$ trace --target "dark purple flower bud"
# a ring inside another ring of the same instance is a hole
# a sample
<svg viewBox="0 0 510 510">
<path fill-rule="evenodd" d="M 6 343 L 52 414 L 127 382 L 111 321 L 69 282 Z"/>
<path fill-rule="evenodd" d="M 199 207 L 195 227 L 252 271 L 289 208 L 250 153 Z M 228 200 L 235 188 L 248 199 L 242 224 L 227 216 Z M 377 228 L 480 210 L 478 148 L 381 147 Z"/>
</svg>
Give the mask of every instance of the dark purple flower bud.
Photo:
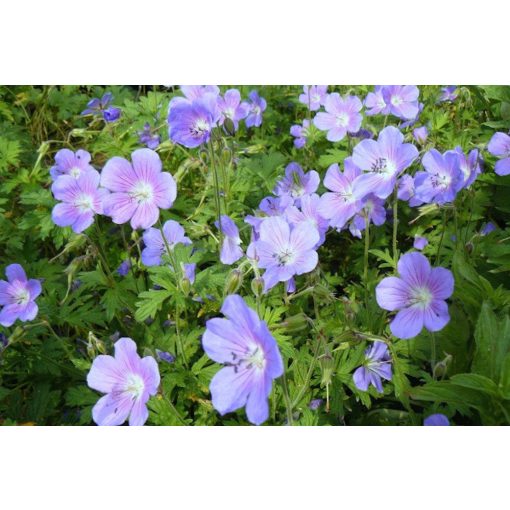
<svg viewBox="0 0 510 510">
<path fill-rule="evenodd" d="M 480 232 L 481 235 L 483 236 L 487 235 L 492 232 L 498 228 L 491 222 L 487 222 L 482 228 Z"/>
<path fill-rule="evenodd" d="M 121 112 L 120 108 L 115 107 L 111 106 L 113 107 L 109 107 L 103 111 L 103 117 L 106 122 L 113 122 L 119 119 Z"/>
<path fill-rule="evenodd" d="M 121 263 L 117 269 L 117 273 L 121 276 L 126 277 L 129 272 L 131 267 L 131 263 L 129 259 L 126 259 Z"/>
<path fill-rule="evenodd" d="M 112 342 L 116 342 L 120 337 L 120 333 L 119 331 L 115 331 L 110 337 L 110 339 Z"/>
<path fill-rule="evenodd" d="M 369 130 L 361 128 L 357 132 L 350 134 L 349 132 L 348 135 L 352 138 L 358 138 L 362 140 L 367 139 L 372 139 L 375 135 Z"/>
<path fill-rule="evenodd" d="M 444 414 L 439 413 L 431 415 L 424 419 L 424 426 L 449 426 L 450 424 L 448 419 Z"/>
<path fill-rule="evenodd" d="M 175 324 L 175 322 L 170 320 L 165 320 L 162 325 L 165 328 L 167 328 Z"/>
<path fill-rule="evenodd" d="M 312 410 L 316 410 L 322 405 L 323 401 L 324 400 L 319 398 L 317 399 L 312 399 L 309 404 L 309 408 Z"/>
<path fill-rule="evenodd" d="M 76 279 L 77 280 L 73 280 L 71 286 L 71 291 L 73 292 L 75 291 L 81 286 L 82 282 L 80 280 Z"/>
<path fill-rule="evenodd" d="M 163 361 L 169 363 L 173 363 L 176 359 L 174 355 L 168 352 L 159 350 L 160 349 L 156 349 L 156 354 L 159 360 L 159 361 Z"/>
</svg>

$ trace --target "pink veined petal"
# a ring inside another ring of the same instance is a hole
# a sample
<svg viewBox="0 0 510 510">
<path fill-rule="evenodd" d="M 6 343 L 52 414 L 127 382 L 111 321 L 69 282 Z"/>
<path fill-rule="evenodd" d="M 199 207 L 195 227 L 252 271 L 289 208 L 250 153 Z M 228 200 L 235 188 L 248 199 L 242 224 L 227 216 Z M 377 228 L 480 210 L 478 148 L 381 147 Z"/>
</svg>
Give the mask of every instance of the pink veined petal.
<svg viewBox="0 0 510 510">
<path fill-rule="evenodd" d="M 126 193 L 130 191 L 136 183 L 138 179 L 130 162 L 123 158 L 119 157 L 113 157 L 106 163 L 101 173 L 100 184 L 113 192 L 121 192 Z"/>
<path fill-rule="evenodd" d="M 454 286 L 454 279 L 451 271 L 442 267 L 438 267 L 431 269 L 428 282 L 428 286 L 435 299 L 444 300 L 448 298 L 453 294 Z"/>
<path fill-rule="evenodd" d="M 112 217 L 112 221 L 117 224 L 122 224 L 129 221 L 137 209 L 137 204 L 136 200 L 133 200 L 131 196 L 126 193 L 112 193 L 103 199 L 103 210 L 105 215 Z"/>
<path fill-rule="evenodd" d="M 412 307 L 405 308 L 398 312 L 394 319 L 390 324 L 390 329 L 393 335 L 398 338 L 405 339 L 413 338 L 419 334 L 423 328 L 424 322 L 424 310 L 419 306 L 410 306 Z"/>
<path fill-rule="evenodd" d="M 141 360 L 137 352 L 137 344 L 130 338 L 126 337 L 122 337 L 114 344 L 115 352 L 115 358 L 120 366 L 120 370 L 125 371 L 123 372 L 139 373 L 140 362 Z"/>
<path fill-rule="evenodd" d="M 320 130 L 325 131 L 332 129 L 336 126 L 336 117 L 329 113 L 324 112 L 320 112 L 316 114 L 313 120 L 314 125 Z"/>
<path fill-rule="evenodd" d="M 23 282 L 27 281 L 26 273 L 21 265 L 14 263 L 16 264 L 11 264 L 6 267 L 5 272 L 7 278 L 9 282 L 13 282 L 17 280 Z"/>
<path fill-rule="evenodd" d="M 342 140 L 346 135 L 347 133 L 347 127 L 340 126 L 336 126 L 331 128 L 328 132 L 326 136 L 327 140 L 330 141 L 334 142 Z"/>
<path fill-rule="evenodd" d="M 250 337 L 240 332 L 236 324 L 229 320 L 222 318 L 214 318 L 207 321 L 206 329 L 202 337 L 202 343 L 204 350 L 210 358 L 219 363 L 230 363 L 246 354 L 247 346 Z"/>
<path fill-rule="evenodd" d="M 87 229 L 87 228 L 91 226 L 94 221 L 94 213 L 91 211 L 87 211 L 78 215 L 72 225 L 72 230 L 76 233 L 80 233 Z"/>
<path fill-rule="evenodd" d="M 394 311 L 405 307 L 408 303 L 410 290 L 409 284 L 397 277 L 386 277 L 376 286 L 376 299 L 379 306 L 385 310 Z"/>
<path fill-rule="evenodd" d="M 143 426 L 147 420 L 149 415 L 149 412 L 146 405 L 146 400 L 141 398 L 137 398 L 134 402 L 129 417 L 129 426 Z"/>
<path fill-rule="evenodd" d="M 405 143 L 399 148 L 396 161 L 397 166 L 400 172 L 401 172 L 410 166 L 413 162 L 419 155 L 418 149 L 413 145 L 409 143 Z"/>
<path fill-rule="evenodd" d="M 128 417 L 133 405 L 133 401 L 130 395 L 126 393 L 122 393 L 116 397 L 112 394 L 108 394 L 100 398 L 92 410 L 92 416 L 95 423 L 100 426 L 115 426 L 122 425 Z"/>
<path fill-rule="evenodd" d="M 320 238 L 318 230 L 313 226 L 307 222 L 302 222 L 292 229 L 290 236 L 290 243 L 292 247 L 296 250 L 300 252 L 311 250 L 318 242 Z"/>
<path fill-rule="evenodd" d="M 162 163 L 158 153 L 148 148 L 138 149 L 132 153 L 131 158 L 134 171 L 139 180 L 153 184 L 156 184 L 162 171 Z"/>
<path fill-rule="evenodd" d="M 265 271 L 264 275 L 262 276 L 264 283 L 264 293 L 266 293 L 270 290 L 276 285 L 280 282 L 280 272 L 277 266 L 273 266 Z"/>
<path fill-rule="evenodd" d="M 212 379 L 210 385 L 210 390 L 212 397 L 212 403 L 215 409 L 222 415 L 236 410 L 245 405 L 251 388 L 252 380 L 252 370 L 241 369 L 236 372 L 235 367 L 227 366 L 216 373 Z"/>
<path fill-rule="evenodd" d="M 65 202 L 73 202 L 81 193 L 81 189 L 78 184 L 76 179 L 69 175 L 62 175 L 57 178 L 53 183 L 51 189 L 55 199 L 64 201 Z"/>
<path fill-rule="evenodd" d="M 159 215 L 159 209 L 154 203 L 146 202 L 144 203 L 139 203 L 131 219 L 131 227 L 135 229 L 139 228 L 146 229 L 154 225 L 158 221 Z"/>
<path fill-rule="evenodd" d="M 494 168 L 496 174 L 502 176 L 506 176 L 510 174 L 510 158 L 506 158 L 500 160 L 496 162 L 495 166 L 495 170 Z"/>
<path fill-rule="evenodd" d="M 161 172 L 158 177 L 157 183 L 154 187 L 154 199 L 157 206 L 162 209 L 167 209 L 172 207 L 177 195 L 177 190 L 175 181 L 171 174 L 167 172 Z"/>
<path fill-rule="evenodd" d="M 370 383 L 370 379 L 368 370 L 364 366 L 357 368 L 353 374 L 353 381 L 355 385 L 359 390 L 363 391 L 367 391 Z"/>
<path fill-rule="evenodd" d="M 256 425 L 260 425 L 269 418 L 269 411 L 268 398 L 272 385 L 263 372 L 259 373 L 254 373 L 252 379 L 252 387 L 247 399 L 246 408 L 246 414 L 249 421 Z"/>
<path fill-rule="evenodd" d="M 99 355 L 94 360 L 87 376 L 87 383 L 90 388 L 105 393 L 111 393 L 115 387 L 123 386 L 126 374 L 121 365 L 114 357 L 107 355 Z"/>
<path fill-rule="evenodd" d="M 1 309 L 0 314 L 0 325 L 6 327 L 10 327 L 18 318 L 22 311 L 20 305 L 16 303 L 11 303 L 13 304 L 8 304 Z"/>
<path fill-rule="evenodd" d="M 241 296 L 234 294 L 226 297 L 221 308 L 221 312 L 235 324 L 239 333 L 243 335 L 246 338 L 250 338 L 253 336 L 253 332 L 256 331 L 260 323 L 260 320 L 257 314 L 254 310 L 247 306 L 245 302 Z"/>
<path fill-rule="evenodd" d="M 355 146 L 353 152 L 352 161 L 356 166 L 362 170 L 370 171 L 379 159 L 381 156 L 379 146 L 375 140 L 371 140 L 367 139 L 360 142 Z"/>
<path fill-rule="evenodd" d="M 76 158 L 74 152 L 69 149 L 60 149 L 55 155 L 55 161 L 58 166 L 60 170 L 66 170 L 71 168 L 76 165 Z"/>
<path fill-rule="evenodd" d="M 57 225 L 61 227 L 69 226 L 76 222 L 79 215 L 78 209 L 73 205 L 69 203 L 59 203 L 53 208 L 52 213 L 52 221 Z"/>
<path fill-rule="evenodd" d="M 327 171 L 323 182 L 325 187 L 330 190 L 336 192 L 344 192 L 350 188 L 350 182 L 340 171 L 338 164 L 335 163 L 330 166 Z"/>
<path fill-rule="evenodd" d="M 425 287 L 428 283 L 431 270 L 430 264 L 427 258 L 423 254 L 416 252 L 412 252 L 406 254 L 401 257 L 397 265 L 398 271 L 402 279 L 412 287 Z"/>
<path fill-rule="evenodd" d="M 380 148 L 381 154 L 384 157 L 393 161 L 397 160 L 399 148 L 400 148 L 404 139 L 403 135 L 398 128 L 392 126 L 388 126 L 381 131 L 378 138 L 378 144 Z"/>
<path fill-rule="evenodd" d="M 282 217 L 269 217 L 261 224 L 260 231 L 260 239 L 263 241 L 268 243 L 274 247 L 275 251 L 278 251 L 287 247 L 290 239 L 290 228 L 287 222 Z"/>
<path fill-rule="evenodd" d="M 496 156 L 510 156 L 510 135 L 500 132 L 496 132 L 492 137 L 488 145 L 488 151 L 492 154 Z"/>
<path fill-rule="evenodd" d="M 430 303 L 429 307 L 424 310 L 424 325 L 428 330 L 433 332 L 438 331 L 444 328 L 448 323 L 450 319 L 449 311 L 448 310 L 448 306 L 445 301 L 441 300 L 434 300 Z"/>
<path fill-rule="evenodd" d="M 14 296 L 13 294 L 13 290 L 10 284 L 11 283 L 5 282 L 7 281 L 0 280 L 0 306 L 2 306 L 6 305 L 10 303 Z"/>
<path fill-rule="evenodd" d="M 25 306 L 25 307 L 21 312 L 19 316 L 20 320 L 23 321 L 30 321 L 34 319 L 37 315 L 38 311 L 38 306 L 36 303 L 32 302 L 28 302 Z"/>
<path fill-rule="evenodd" d="M 81 173 L 77 180 L 77 184 L 82 191 L 89 194 L 94 195 L 96 194 L 98 186 L 100 181 L 100 177 L 99 173 L 95 170 L 91 170 L 86 172 Z"/>
<path fill-rule="evenodd" d="M 299 275 L 307 273 L 313 270 L 317 266 L 318 262 L 318 255 L 316 251 L 310 250 L 299 253 L 294 262 L 291 266 L 287 266 L 289 269 L 290 273 L 289 277 L 295 274 Z M 318 242 L 318 236 L 317 239 Z"/>
</svg>

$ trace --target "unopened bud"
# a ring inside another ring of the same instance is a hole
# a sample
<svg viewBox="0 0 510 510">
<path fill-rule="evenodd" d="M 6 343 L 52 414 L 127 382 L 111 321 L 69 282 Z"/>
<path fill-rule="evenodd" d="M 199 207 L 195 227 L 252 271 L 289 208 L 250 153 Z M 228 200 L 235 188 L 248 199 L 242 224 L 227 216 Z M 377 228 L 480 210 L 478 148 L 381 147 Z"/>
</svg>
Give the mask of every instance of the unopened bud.
<svg viewBox="0 0 510 510">
<path fill-rule="evenodd" d="M 238 291 L 242 284 L 243 280 L 243 272 L 238 269 L 234 269 L 227 278 L 226 283 L 224 289 L 224 295 L 234 294 Z"/>
<path fill-rule="evenodd" d="M 235 133 L 235 127 L 234 123 L 231 119 L 227 117 L 225 119 L 223 127 L 224 127 L 225 131 L 228 135 L 233 136 Z"/>
<path fill-rule="evenodd" d="M 296 332 L 305 329 L 308 325 L 308 317 L 303 313 L 299 313 L 299 314 L 289 317 L 283 322 L 283 325 L 288 332 Z"/>
<path fill-rule="evenodd" d="M 264 289 L 264 281 L 261 277 L 257 277 L 252 280 L 251 284 L 251 288 L 253 292 L 256 297 L 260 297 L 263 293 Z"/>
</svg>

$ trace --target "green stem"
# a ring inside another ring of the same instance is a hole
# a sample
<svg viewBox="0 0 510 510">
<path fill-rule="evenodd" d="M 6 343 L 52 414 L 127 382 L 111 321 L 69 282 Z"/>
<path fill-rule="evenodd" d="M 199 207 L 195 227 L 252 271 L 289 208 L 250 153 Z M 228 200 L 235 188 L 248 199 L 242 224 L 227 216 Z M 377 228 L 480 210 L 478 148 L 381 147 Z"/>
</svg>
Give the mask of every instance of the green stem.
<svg viewBox="0 0 510 510">
<path fill-rule="evenodd" d="M 213 175 L 215 190 L 215 200 L 217 212 L 217 216 L 218 226 L 220 241 L 218 249 L 221 249 L 222 240 L 221 219 L 220 191 L 219 182 L 215 161 L 213 143 L 211 138 L 208 145 L 209 149 L 209 154 Z"/>
<path fill-rule="evenodd" d="M 177 338 L 183 361 L 183 363 L 186 369 L 188 368 L 188 364 L 184 349 L 184 346 L 181 335 L 179 323 L 180 315 L 178 304 L 176 302 L 175 311 L 175 318 L 176 328 Z"/>
<path fill-rule="evenodd" d="M 91 238 L 89 237 L 90 242 L 95 246 L 97 252 L 102 266 L 110 281 L 112 287 L 115 286 L 115 280 L 113 274 L 110 269 L 108 263 L 104 254 L 101 238 L 101 232 L 98 225 L 95 221 L 95 228 L 97 232 L 98 239 L 97 244 L 93 242 Z"/>
<path fill-rule="evenodd" d="M 443 209 L 442 216 L 442 231 L 436 254 L 435 263 L 437 266 L 439 259 L 439 257 L 446 229 L 447 218 L 446 217 L 446 209 Z"/>
<path fill-rule="evenodd" d="M 435 373 L 436 353 L 436 344 L 435 333 L 431 332 L 430 338 L 431 336 L 431 366 L 432 378 L 435 379 Z"/>
<path fill-rule="evenodd" d="M 364 256 L 364 266 L 363 279 L 365 287 L 365 304 L 368 310 L 369 295 L 368 276 L 368 260 L 369 256 L 370 236 L 370 232 L 369 228 L 370 224 L 370 220 L 367 212 L 366 214 L 365 221 L 365 233 Z"/>
<path fill-rule="evenodd" d="M 393 232 L 392 241 L 393 257 L 396 266 L 398 258 L 397 240 L 398 218 L 398 205 L 397 188 L 396 186 L 394 191 L 393 210 Z"/>
<path fill-rule="evenodd" d="M 282 378 L 282 386 L 285 403 L 286 407 L 288 424 L 292 426 L 293 425 L 292 408 L 292 404 L 290 400 L 287 383 L 286 378 L 286 372 L 284 371 Z"/>
<path fill-rule="evenodd" d="M 182 416 L 174 405 L 171 401 L 166 395 L 162 394 L 162 395 L 164 399 L 170 407 L 175 415 L 178 419 L 182 425 L 187 425 L 187 424 Z"/>
<path fill-rule="evenodd" d="M 313 358 L 306 376 L 305 381 L 303 385 L 298 394 L 292 403 L 292 409 L 300 402 L 308 388 L 314 368 L 318 358 L 319 349 L 321 344 L 321 342 L 318 338 L 317 341 Z"/>
</svg>

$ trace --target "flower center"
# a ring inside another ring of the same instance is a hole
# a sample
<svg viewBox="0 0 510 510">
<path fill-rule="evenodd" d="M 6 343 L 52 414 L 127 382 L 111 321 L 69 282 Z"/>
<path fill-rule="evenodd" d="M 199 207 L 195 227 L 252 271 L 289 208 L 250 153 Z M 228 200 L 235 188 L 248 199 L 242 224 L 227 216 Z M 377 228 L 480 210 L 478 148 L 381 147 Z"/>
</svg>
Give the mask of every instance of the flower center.
<svg viewBox="0 0 510 510">
<path fill-rule="evenodd" d="M 321 99 L 319 94 L 316 94 L 312 95 L 312 102 L 319 103 Z"/>
<path fill-rule="evenodd" d="M 445 174 L 436 174 L 432 177 L 431 181 L 433 186 L 440 189 L 444 191 L 445 190 L 450 186 L 452 180 L 450 175 Z"/>
<path fill-rule="evenodd" d="M 400 96 L 396 96 L 396 95 L 391 97 L 391 102 L 393 106 L 398 106 L 402 104 L 403 102 L 402 98 Z"/>
<path fill-rule="evenodd" d="M 141 397 L 143 393 L 145 388 L 145 384 L 143 380 L 139 375 L 135 374 L 130 374 L 127 379 L 126 384 L 125 391 L 131 394 L 134 399 Z"/>
<path fill-rule="evenodd" d="M 192 135 L 197 137 L 202 136 L 210 130 L 210 126 L 206 119 L 200 118 L 194 124 L 191 129 L 191 131 Z"/>
<path fill-rule="evenodd" d="M 30 293 L 25 289 L 19 289 L 16 293 L 14 299 L 16 304 L 23 305 L 27 304 L 30 300 Z"/>
<path fill-rule="evenodd" d="M 381 157 L 376 160 L 372 165 L 371 170 L 374 172 L 384 174 L 387 176 L 391 176 L 395 173 L 397 169 L 395 163 L 392 161 Z"/>
<path fill-rule="evenodd" d="M 278 262 L 279 267 L 280 266 L 284 266 L 292 264 L 295 261 L 296 255 L 293 250 L 289 247 L 286 247 L 286 248 L 277 253 L 274 253 L 273 256 Z"/>
<path fill-rule="evenodd" d="M 69 175 L 75 178 L 77 178 L 80 176 L 81 170 L 81 169 L 77 167 L 74 167 L 70 169 L 68 173 L 69 173 Z"/>
<path fill-rule="evenodd" d="M 225 117 L 230 118 L 228 119 L 233 119 L 234 115 L 234 109 L 232 108 L 228 108 L 224 110 L 224 113 Z"/>
<path fill-rule="evenodd" d="M 417 287 L 413 292 L 410 301 L 410 305 L 418 305 L 424 309 L 428 307 L 433 299 L 433 295 L 427 287 Z"/>
<path fill-rule="evenodd" d="M 130 194 L 131 197 L 138 201 L 138 203 L 144 203 L 152 200 L 153 196 L 153 190 L 152 186 L 148 183 L 143 181 L 139 181 L 133 188 Z"/>
<path fill-rule="evenodd" d="M 349 121 L 349 117 L 347 113 L 341 113 L 336 116 L 336 123 L 337 127 L 346 127 Z"/>
<path fill-rule="evenodd" d="M 75 207 L 76 207 L 83 213 L 88 211 L 93 210 L 93 200 L 91 196 L 86 194 L 81 194 L 74 203 Z"/>
</svg>

